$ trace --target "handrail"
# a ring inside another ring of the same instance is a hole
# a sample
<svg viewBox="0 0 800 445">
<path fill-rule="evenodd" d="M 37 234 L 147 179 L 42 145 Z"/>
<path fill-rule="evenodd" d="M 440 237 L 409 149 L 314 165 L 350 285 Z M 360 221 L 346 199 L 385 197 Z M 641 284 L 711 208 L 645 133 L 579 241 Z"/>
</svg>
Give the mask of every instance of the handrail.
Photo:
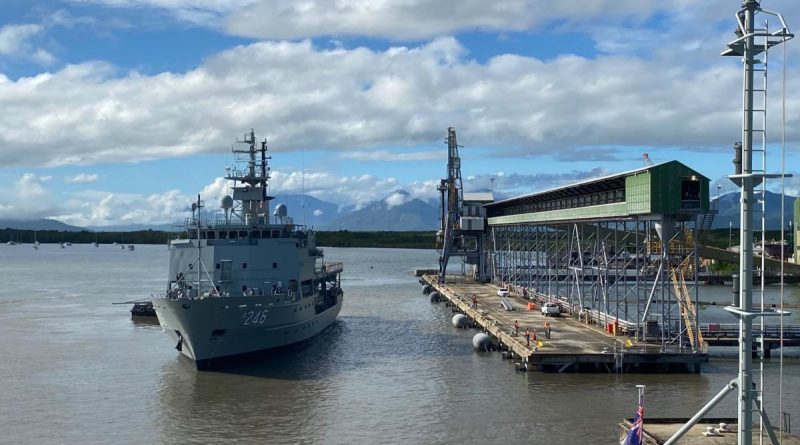
<svg viewBox="0 0 800 445">
<path fill-rule="evenodd" d="M 712 338 L 738 338 L 739 334 L 739 323 L 705 323 L 700 325 L 700 329 L 703 333 L 703 335 Z M 765 325 L 763 333 L 760 326 L 754 325 L 751 332 L 754 336 L 759 337 L 763 335 L 766 338 L 772 338 L 776 339 L 780 338 L 780 325 Z M 784 325 L 783 329 L 784 339 L 800 338 L 800 325 Z"/>
</svg>

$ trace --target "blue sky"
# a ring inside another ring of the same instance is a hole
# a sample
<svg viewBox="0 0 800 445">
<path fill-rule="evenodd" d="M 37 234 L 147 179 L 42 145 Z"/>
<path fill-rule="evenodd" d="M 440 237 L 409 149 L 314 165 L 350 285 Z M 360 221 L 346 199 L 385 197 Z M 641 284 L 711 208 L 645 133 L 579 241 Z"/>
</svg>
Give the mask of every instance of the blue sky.
<svg viewBox="0 0 800 445">
<path fill-rule="evenodd" d="M 50 217 L 81 226 L 164 223 L 179 220 L 197 192 L 213 203 L 227 191 L 222 177 L 233 141 L 253 127 L 259 138 L 268 138 L 272 152 L 272 194 L 305 192 L 340 205 L 361 205 L 406 189 L 410 198 L 436 199 L 436 184 L 446 172 L 446 127 L 457 127 L 466 190 L 488 189 L 492 177 L 496 193 L 510 196 L 640 167 L 644 151 L 657 163 L 678 159 L 723 185 L 723 193 L 735 190 L 723 177 L 731 173 L 732 143 L 740 139 L 741 69 L 738 60 L 718 56 L 732 36 L 738 0 L 574 0 L 559 2 L 536 0 L 460 1 L 457 8 L 443 0 L 372 1 L 366 0 L 38 0 L 2 2 L 0 20 L 0 218 Z M 792 41 L 787 47 L 787 172 L 798 174 L 799 52 Z M 782 52 L 770 54 L 769 171 L 780 171 L 780 113 Z M 790 0 L 763 0 L 762 7 L 783 13 L 790 25 L 800 26 L 800 5 Z M 800 195 L 800 181 L 787 181 L 787 194 Z"/>
</svg>

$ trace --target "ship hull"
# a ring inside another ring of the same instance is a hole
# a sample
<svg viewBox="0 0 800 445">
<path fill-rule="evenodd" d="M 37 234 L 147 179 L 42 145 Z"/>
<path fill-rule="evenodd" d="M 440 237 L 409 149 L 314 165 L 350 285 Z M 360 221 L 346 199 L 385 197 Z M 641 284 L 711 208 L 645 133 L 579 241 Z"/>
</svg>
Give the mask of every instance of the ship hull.
<svg viewBox="0 0 800 445">
<path fill-rule="evenodd" d="M 184 356 L 194 361 L 199 369 L 213 361 L 298 346 L 316 337 L 335 322 L 342 306 L 341 294 L 335 304 L 317 314 L 312 297 L 293 304 L 277 304 L 268 297 L 249 296 L 245 297 L 221 297 L 196 300 L 185 299 L 154 298 L 153 303 L 161 326 Z"/>
</svg>

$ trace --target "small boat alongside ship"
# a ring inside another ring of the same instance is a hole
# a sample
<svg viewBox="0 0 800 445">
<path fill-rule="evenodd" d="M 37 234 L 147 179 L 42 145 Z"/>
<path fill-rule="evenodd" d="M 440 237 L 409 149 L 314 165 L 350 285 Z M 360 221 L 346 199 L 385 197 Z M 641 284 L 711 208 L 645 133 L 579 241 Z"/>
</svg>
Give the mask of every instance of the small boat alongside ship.
<svg viewBox="0 0 800 445">
<path fill-rule="evenodd" d="M 139 301 L 133 303 L 133 307 L 130 310 L 132 317 L 156 317 L 156 313 L 154 309 L 153 305 L 151 301 Z"/>
<path fill-rule="evenodd" d="M 325 263 L 322 249 L 317 248 L 315 234 L 312 230 L 294 223 L 284 204 L 277 205 L 271 216 L 269 202 L 273 197 L 267 195 L 269 172 L 266 140 L 257 146 L 253 130 L 240 142 L 248 145 L 247 149 L 232 151 L 239 164 L 227 172 L 226 179 L 233 182 L 233 196 L 225 196 L 221 202 L 224 218 L 210 221 L 202 212 L 204 205 L 199 196 L 192 206 L 192 217 L 186 220 L 183 232 L 169 243 L 170 257 L 167 293 L 152 298 L 152 302 L 162 328 L 182 354 L 195 362 L 198 368 L 212 360 L 275 349 L 298 344 L 314 338 L 335 322 L 343 301 L 340 277 L 343 267 L 341 263 Z"/>
</svg>

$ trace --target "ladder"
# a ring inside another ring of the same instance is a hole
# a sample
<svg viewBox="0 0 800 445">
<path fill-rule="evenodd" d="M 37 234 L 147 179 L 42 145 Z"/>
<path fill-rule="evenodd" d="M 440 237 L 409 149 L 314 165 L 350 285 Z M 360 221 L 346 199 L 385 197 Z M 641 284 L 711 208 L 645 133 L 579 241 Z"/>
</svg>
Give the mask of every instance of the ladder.
<svg viewBox="0 0 800 445">
<path fill-rule="evenodd" d="M 695 328 L 697 325 L 697 312 L 685 282 L 685 277 L 684 270 L 687 264 L 685 259 L 679 266 L 671 268 L 671 273 L 672 283 L 679 306 L 680 313 L 683 319 L 686 331 L 690 344 L 694 350 L 701 349 L 703 344 L 702 332 L 698 329 L 695 336 Z"/>
</svg>

